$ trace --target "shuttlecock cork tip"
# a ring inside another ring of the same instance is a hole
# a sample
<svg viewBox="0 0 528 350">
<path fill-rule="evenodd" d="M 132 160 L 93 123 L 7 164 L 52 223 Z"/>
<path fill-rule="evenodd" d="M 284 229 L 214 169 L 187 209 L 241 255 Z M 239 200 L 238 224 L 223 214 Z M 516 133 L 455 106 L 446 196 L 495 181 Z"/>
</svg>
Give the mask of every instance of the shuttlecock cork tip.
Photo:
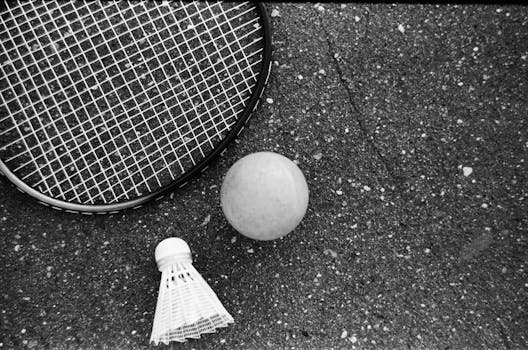
<svg viewBox="0 0 528 350">
<path fill-rule="evenodd" d="M 158 265 L 158 270 L 163 271 L 166 267 L 176 263 L 192 263 L 191 251 L 187 243 L 183 240 L 179 238 L 173 237 L 165 239 L 158 244 L 155 250 L 155 259 Z"/>
</svg>

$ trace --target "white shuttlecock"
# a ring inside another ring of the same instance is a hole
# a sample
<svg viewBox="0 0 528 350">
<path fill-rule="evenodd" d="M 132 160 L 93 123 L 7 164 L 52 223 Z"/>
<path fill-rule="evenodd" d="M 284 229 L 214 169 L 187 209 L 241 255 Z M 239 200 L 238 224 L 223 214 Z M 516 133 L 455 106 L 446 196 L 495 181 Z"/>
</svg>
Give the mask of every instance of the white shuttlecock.
<svg viewBox="0 0 528 350">
<path fill-rule="evenodd" d="M 161 343 L 168 344 L 172 341 L 183 342 L 188 338 L 199 338 L 202 333 L 214 333 L 217 328 L 224 327 L 235 321 L 223 306 L 214 292 L 192 264 L 191 251 L 186 242 L 178 238 L 172 237 L 164 240 L 158 244 L 155 250 L 155 257 L 158 267 L 162 274 L 151 336 L 149 341 L 157 345 Z"/>
</svg>

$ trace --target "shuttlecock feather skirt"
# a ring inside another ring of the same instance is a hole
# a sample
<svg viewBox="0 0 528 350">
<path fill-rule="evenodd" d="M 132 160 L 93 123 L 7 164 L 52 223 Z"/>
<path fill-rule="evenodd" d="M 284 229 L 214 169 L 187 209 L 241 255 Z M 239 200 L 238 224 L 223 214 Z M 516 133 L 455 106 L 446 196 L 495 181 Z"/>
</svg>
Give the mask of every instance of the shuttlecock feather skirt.
<svg viewBox="0 0 528 350">
<path fill-rule="evenodd" d="M 172 341 L 183 342 L 188 338 L 200 338 L 201 334 L 215 332 L 217 328 L 224 327 L 235 321 L 223 306 L 214 292 L 191 263 L 176 263 L 165 269 L 162 273 L 157 303 L 150 342 L 157 344 L 161 343 L 168 344 Z"/>
</svg>

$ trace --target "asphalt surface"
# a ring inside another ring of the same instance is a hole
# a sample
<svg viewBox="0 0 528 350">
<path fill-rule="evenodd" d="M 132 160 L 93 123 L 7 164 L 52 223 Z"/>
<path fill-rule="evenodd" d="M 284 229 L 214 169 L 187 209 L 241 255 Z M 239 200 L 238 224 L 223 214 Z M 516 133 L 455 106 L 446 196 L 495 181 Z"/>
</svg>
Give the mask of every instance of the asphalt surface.
<svg viewBox="0 0 528 350">
<path fill-rule="evenodd" d="M 154 247 L 164 238 L 177 235 L 189 242 L 196 266 L 234 317 L 236 324 L 199 339 L 176 345 L 175 349 L 340 349 L 391 348 L 414 349 L 528 349 L 527 209 L 528 101 L 528 8 L 479 5 L 444 6 L 397 4 L 269 4 L 274 36 L 273 71 L 262 104 L 237 142 L 202 175 L 169 198 L 113 216 L 84 216 L 59 212 L 42 206 L 13 189 L 6 179 L 0 180 L 0 349 L 147 349 L 160 279 L 153 257 Z M 234 232 L 220 212 L 219 191 L 223 175 L 236 160 L 255 151 L 275 151 L 297 161 L 310 186 L 310 207 L 300 226 L 285 238 L 272 242 L 254 242 Z"/>
</svg>

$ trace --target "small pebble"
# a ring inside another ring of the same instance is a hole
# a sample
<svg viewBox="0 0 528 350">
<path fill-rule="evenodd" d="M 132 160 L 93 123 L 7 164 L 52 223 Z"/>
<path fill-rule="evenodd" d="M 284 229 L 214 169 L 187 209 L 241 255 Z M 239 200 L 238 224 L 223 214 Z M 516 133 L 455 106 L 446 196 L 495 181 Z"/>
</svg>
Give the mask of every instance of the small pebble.
<svg viewBox="0 0 528 350">
<path fill-rule="evenodd" d="M 403 25 L 401 24 L 399 24 L 398 27 L 398 31 L 399 31 L 403 34 L 405 31 L 405 29 Z"/>
<path fill-rule="evenodd" d="M 346 330 L 343 330 L 342 334 L 341 332 L 341 339 L 343 339 L 347 337 L 348 336 L 348 332 Z"/>
<path fill-rule="evenodd" d="M 470 167 L 464 167 L 462 168 L 464 176 L 466 177 L 471 175 L 473 171 L 474 170 Z"/>
<path fill-rule="evenodd" d="M 278 17 L 280 16 L 280 12 L 276 9 L 273 9 L 271 13 L 271 17 Z"/>
<path fill-rule="evenodd" d="M 333 258 L 337 258 L 338 256 L 337 252 L 333 251 L 335 250 L 329 249 L 325 249 L 323 253 L 326 255 L 329 255 L 333 257 Z"/>
<path fill-rule="evenodd" d="M 272 98 L 267 98 L 266 101 L 267 103 L 272 104 L 274 102 Z"/>
<path fill-rule="evenodd" d="M 319 160 L 321 159 L 323 155 L 321 154 L 323 153 L 319 152 L 313 155 L 313 157 L 314 159 Z"/>
<path fill-rule="evenodd" d="M 209 215 L 211 214 L 207 215 L 202 223 L 201 227 L 202 226 L 206 226 L 209 223 L 211 219 L 211 215 Z"/>
</svg>

